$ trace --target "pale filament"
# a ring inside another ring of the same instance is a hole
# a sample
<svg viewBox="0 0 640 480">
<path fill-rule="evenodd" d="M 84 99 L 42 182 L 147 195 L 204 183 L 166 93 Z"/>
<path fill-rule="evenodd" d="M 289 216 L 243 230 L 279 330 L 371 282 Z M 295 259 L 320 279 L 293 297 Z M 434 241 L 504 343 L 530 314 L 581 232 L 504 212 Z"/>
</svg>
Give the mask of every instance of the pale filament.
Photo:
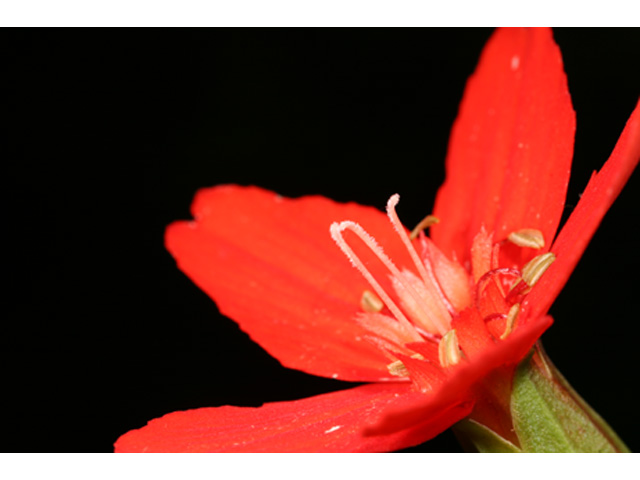
<svg viewBox="0 0 640 480">
<path fill-rule="evenodd" d="M 415 332 L 413 325 L 406 317 L 399 308 L 356 255 L 343 238 L 342 231 L 349 229 L 355 233 L 376 255 L 385 266 L 395 275 L 401 278 L 400 273 L 397 268 L 386 255 L 372 237 L 357 223 L 350 221 L 344 221 L 340 223 L 333 223 L 330 228 L 331 236 L 337 244 L 357 269 L 358 269 L 399 322 L 405 326 L 410 331 Z M 423 340 L 416 331 L 416 340 Z"/>
<path fill-rule="evenodd" d="M 399 236 L 410 255 L 426 287 L 433 284 L 438 292 L 439 296 L 436 300 L 442 303 L 442 299 L 446 298 L 439 285 L 432 271 L 427 272 L 425 267 L 414 248 L 395 210 L 400 198 L 399 194 L 394 194 L 389 198 L 386 209 L 387 214 L 396 232 Z M 441 315 L 433 315 L 437 328 L 441 333 L 446 333 L 448 327 L 441 321 Z M 454 311 L 452 307 L 447 300 L 444 309 L 450 312 Z"/>
</svg>

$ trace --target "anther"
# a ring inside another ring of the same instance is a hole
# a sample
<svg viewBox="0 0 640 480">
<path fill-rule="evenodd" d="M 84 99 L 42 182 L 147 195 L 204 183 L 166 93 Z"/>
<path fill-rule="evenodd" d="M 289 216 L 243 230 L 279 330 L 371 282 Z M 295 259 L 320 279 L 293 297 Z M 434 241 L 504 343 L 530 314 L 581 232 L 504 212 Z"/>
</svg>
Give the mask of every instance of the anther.
<svg viewBox="0 0 640 480">
<path fill-rule="evenodd" d="M 399 360 L 398 360 L 386 366 L 388 370 L 391 375 L 401 377 L 405 377 L 409 376 L 409 372 L 405 365 Z"/>
<path fill-rule="evenodd" d="M 432 215 L 427 215 L 424 219 L 420 221 L 412 231 L 411 230 L 409 237 L 411 241 L 417 238 L 421 231 L 426 229 L 435 224 L 439 223 L 440 220 L 436 217 Z"/>
<path fill-rule="evenodd" d="M 403 377 L 407 377 L 411 374 L 402 361 L 397 360 L 386 366 L 389 372 L 393 376 Z M 422 360 L 426 360 L 423 356 L 417 353 L 411 356 L 411 358 Z"/>
<path fill-rule="evenodd" d="M 380 298 L 374 293 L 369 290 L 364 290 L 360 302 L 361 307 L 365 312 L 370 313 L 376 313 L 380 312 L 383 308 L 384 304 Z"/>
<path fill-rule="evenodd" d="M 552 252 L 549 252 L 535 257 L 524 266 L 522 270 L 522 278 L 527 285 L 531 287 L 535 285 L 551 264 L 555 261 L 556 257 Z"/>
<path fill-rule="evenodd" d="M 442 367 L 447 367 L 458 364 L 461 358 L 461 354 L 456 333 L 454 329 L 452 329 L 445 334 L 440 341 L 439 346 L 439 360 Z"/>
<path fill-rule="evenodd" d="M 520 311 L 520 304 L 518 303 L 512 306 L 509 311 L 506 317 L 506 327 L 504 333 L 500 337 L 501 341 L 502 340 L 506 339 L 513 330 L 516 321 Z"/>
<path fill-rule="evenodd" d="M 544 247 L 545 243 L 543 235 L 539 230 L 533 229 L 521 229 L 508 235 L 507 239 L 516 245 L 522 247 L 527 247 L 535 249 L 539 249 Z"/>
</svg>

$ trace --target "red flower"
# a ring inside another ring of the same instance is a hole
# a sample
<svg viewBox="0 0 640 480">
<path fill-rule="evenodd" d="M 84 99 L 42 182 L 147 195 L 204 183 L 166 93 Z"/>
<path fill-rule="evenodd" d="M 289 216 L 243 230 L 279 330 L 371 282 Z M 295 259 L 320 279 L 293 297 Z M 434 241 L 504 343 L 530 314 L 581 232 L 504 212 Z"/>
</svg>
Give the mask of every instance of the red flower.
<svg viewBox="0 0 640 480">
<path fill-rule="evenodd" d="M 637 105 L 606 165 L 592 178 L 567 223 L 553 242 L 564 206 L 572 156 L 575 120 L 559 50 L 548 29 L 505 29 L 496 31 L 483 52 L 477 71 L 469 81 L 451 137 L 446 180 L 438 194 L 434 214 L 441 222 L 431 226 L 431 239 L 419 230 L 410 236 L 394 213 L 399 196 L 390 197 L 386 216 L 375 209 L 354 204 L 340 204 L 319 196 L 287 199 L 256 187 L 221 186 L 199 191 L 192 207 L 194 221 L 173 223 L 167 230 L 166 243 L 181 269 L 258 343 L 287 367 L 322 376 L 370 384 L 296 401 L 267 404 L 259 408 L 219 407 L 171 413 L 119 438 L 115 451 L 386 451 L 404 448 L 428 440 L 470 413 L 509 439 L 508 426 L 501 425 L 499 391 L 507 387 L 512 370 L 553 320 L 545 314 L 562 288 L 600 222 L 640 159 L 640 109 Z"/>
</svg>

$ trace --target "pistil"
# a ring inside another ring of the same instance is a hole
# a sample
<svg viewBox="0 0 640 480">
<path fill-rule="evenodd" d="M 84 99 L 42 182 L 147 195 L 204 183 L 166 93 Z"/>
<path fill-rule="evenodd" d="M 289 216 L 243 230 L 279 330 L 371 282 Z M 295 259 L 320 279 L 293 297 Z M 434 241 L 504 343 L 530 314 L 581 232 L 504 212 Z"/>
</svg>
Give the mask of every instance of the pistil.
<svg viewBox="0 0 640 480">
<path fill-rule="evenodd" d="M 333 239 L 353 264 L 362 274 L 369 283 L 379 299 L 404 326 L 411 327 L 413 323 L 425 333 L 444 335 L 450 327 L 452 307 L 439 286 L 431 266 L 424 263 L 414 248 L 406 231 L 400 222 L 395 209 L 400 195 L 394 194 L 387 203 L 387 214 L 393 227 L 409 254 L 420 277 L 416 277 L 409 270 L 401 271 L 385 253 L 375 240 L 357 223 L 350 221 L 331 224 L 330 231 Z M 345 240 L 342 233 L 345 230 L 351 230 L 376 256 L 390 272 L 393 285 L 404 309 L 409 311 L 411 321 L 365 266 Z M 372 302 L 374 298 L 364 293 L 360 304 L 365 312 L 380 312 L 376 309 L 381 305 Z"/>
<path fill-rule="evenodd" d="M 360 303 L 363 312 L 355 320 L 372 335 L 370 339 L 390 358 L 411 354 L 407 344 L 424 341 L 429 336 L 438 343 L 438 359 L 442 369 L 457 365 L 463 357 L 455 330 L 451 329 L 452 318 L 461 310 L 453 307 L 438 280 L 438 275 L 447 275 L 469 286 L 466 273 L 461 276 L 440 257 L 433 259 L 433 255 L 441 255 L 420 232 L 439 220 L 427 215 L 409 235 L 401 223 L 395 209 L 399 201 L 399 194 L 389 197 L 386 208 L 387 216 L 413 262 L 415 270 L 401 269 L 386 255 L 377 241 L 358 224 L 352 221 L 334 222 L 330 228 L 331 237 L 368 282 L 372 289 L 363 291 Z M 486 315 L 485 320 L 496 318 L 505 319 L 505 329 L 499 339 L 504 340 L 515 330 L 520 308 L 520 299 L 539 279 L 556 258 L 551 252 L 539 255 L 521 269 L 499 267 L 500 243 L 493 243 L 492 236 L 482 229 L 475 238 L 471 249 L 477 308 Z M 350 229 L 388 270 L 395 295 L 394 300 L 345 240 L 343 232 Z M 545 243 L 541 232 L 534 229 L 522 229 L 509 235 L 508 240 L 518 246 L 536 249 L 543 248 Z M 400 359 L 386 366 L 391 375 L 402 377 L 410 376 L 410 372 Z M 413 242 L 420 235 L 424 260 L 414 248 Z M 413 359 L 425 361 L 421 354 L 412 354 Z M 393 317 L 383 312 L 385 305 Z M 485 291 L 490 282 L 492 291 Z M 467 302 L 460 308 L 466 308 Z"/>
<path fill-rule="evenodd" d="M 344 221 L 340 223 L 333 223 L 330 228 L 330 232 L 333 239 L 353 264 L 366 279 L 379 297 L 399 322 L 408 328 L 413 330 L 413 326 L 400 309 L 370 272 L 343 238 L 342 232 L 348 229 L 355 233 L 380 260 L 394 275 L 400 276 L 400 272 L 397 268 L 382 250 L 375 240 L 357 223 L 350 221 Z"/>
<path fill-rule="evenodd" d="M 437 283 L 436 279 L 432 272 L 428 272 L 423 261 L 421 260 L 412 244 L 409 236 L 401 223 L 395 210 L 400 198 L 399 194 L 394 194 L 388 199 L 386 211 L 389 218 L 396 232 L 405 246 L 413 261 L 415 266 L 423 281 L 425 287 L 425 291 L 429 297 L 429 305 L 439 310 L 433 314 L 428 316 L 436 325 L 437 330 L 442 334 L 446 332 L 450 321 L 449 310 L 443 301 L 444 295 Z"/>
</svg>

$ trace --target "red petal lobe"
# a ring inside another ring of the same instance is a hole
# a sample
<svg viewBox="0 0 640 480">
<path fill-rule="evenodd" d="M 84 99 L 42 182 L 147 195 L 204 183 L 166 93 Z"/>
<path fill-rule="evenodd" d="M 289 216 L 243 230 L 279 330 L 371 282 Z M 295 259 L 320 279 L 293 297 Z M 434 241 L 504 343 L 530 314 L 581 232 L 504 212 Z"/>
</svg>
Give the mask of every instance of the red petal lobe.
<svg viewBox="0 0 640 480">
<path fill-rule="evenodd" d="M 370 287 L 333 241 L 328 230 L 332 222 L 348 219 L 359 223 L 378 239 L 388 253 L 401 260 L 407 257 L 385 215 L 378 210 L 353 204 L 339 204 L 323 197 L 283 198 L 274 193 L 255 187 L 227 186 L 200 190 L 192 207 L 194 222 L 177 222 L 169 226 L 166 233 L 166 245 L 181 269 L 216 302 L 222 313 L 236 321 L 252 338 L 286 366 L 317 375 L 356 381 L 377 381 L 391 378 L 385 366 L 389 362 L 380 351 L 364 339 L 366 332 L 355 320 L 363 290 Z M 386 281 L 388 273 L 374 263 L 370 268 L 378 278 Z"/>
<path fill-rule="evenodd" d="M 436 428 L 423 425 L 419 428 L 413 427 L 383 435 L 368 436 L 363 433 L 368 425 L 376 421 L 390 408 L 401 408 L 404 403 L 422 395 L 411 391 L 409 383 L 367 385 L 292 402 L 282 402 L 266 404 L 258 408 L 223 407 L 198 409 L 172 413 L 151 421 L 143 428 L 131 431 L 119 438 L 115 445 L 116 452 L 377 452 L 397 450 L 424 442 L 456 422 L 459 418 L 436 418 Z"/>
<path fill-rule="evenodd" d="M 527 297 L 523 305 L 523 315 L 534 316 L 545 314 L 565 284 L 582 255 L 604 216 L 617 197 L 640 160 L 640 103 L 639 101 L 626 125 L 609 159 L 598 173 L 593 175 L 574 210 L 550 250 L 556 255 L 556 259 Z"/>
<path fill-rule="evenodd" d="M 572 108 L 560 52 L 549 29 L 498 29 L 488 42 L 475 73 L 469 80 L 451 136 L 446 164 L 446 180 L 437 195 L 434 214 L 442 221 L 431 228 L 433 241 L 449 256 L 453 251 L 462 262 L 468 260 L 472 241 L 482 225 L 495 234 L 494 241 L 501 241 L 511 232 L 526 228 L 539 229 L 548 243 L 554 237 L 562 212 L 569 178 L 575 130 L 575 115 Z M 529 257 L 536 253 L 526 252 Z"/>
<path fill-rule="evenodd" d="M 493 341 L 482 318 L 477 310 L 469 308 L 460 313 L 452 322 L 452 328 L 455 329 L 459 344 L 461 348 L 467 357 L 473 360 L 475 356 L 489 348 L 493 345 Z"/>
</svg>

